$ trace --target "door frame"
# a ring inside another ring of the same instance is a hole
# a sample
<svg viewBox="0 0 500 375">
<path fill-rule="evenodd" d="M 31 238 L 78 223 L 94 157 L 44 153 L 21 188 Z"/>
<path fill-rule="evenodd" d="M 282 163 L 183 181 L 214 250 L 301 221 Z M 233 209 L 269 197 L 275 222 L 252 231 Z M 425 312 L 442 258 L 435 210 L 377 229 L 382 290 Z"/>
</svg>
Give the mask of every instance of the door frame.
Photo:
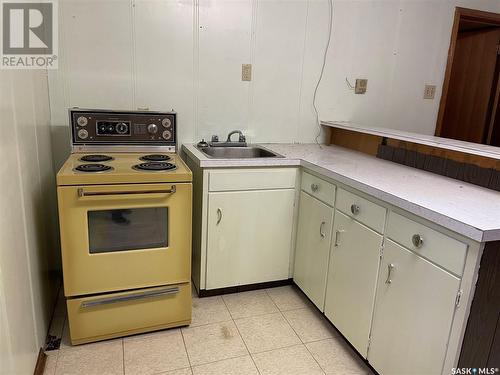
<svg viewBox="0 0 500 375">
<path fill-rule="evenodd" d="M 486 24 L 490 24 L 493 26 L 500 26 L 500 14 L 472 9 L 459 7 L 455 7 L 454 21 L 452 27 L 447 62 L 440 101 L 439 110 L 436 125 L 435 136 L 441 136 L 442 124 L 444 117 L 452 68 L 459 29 L 460 21 L 465 20 L 473 21 Z"/>
</svg>

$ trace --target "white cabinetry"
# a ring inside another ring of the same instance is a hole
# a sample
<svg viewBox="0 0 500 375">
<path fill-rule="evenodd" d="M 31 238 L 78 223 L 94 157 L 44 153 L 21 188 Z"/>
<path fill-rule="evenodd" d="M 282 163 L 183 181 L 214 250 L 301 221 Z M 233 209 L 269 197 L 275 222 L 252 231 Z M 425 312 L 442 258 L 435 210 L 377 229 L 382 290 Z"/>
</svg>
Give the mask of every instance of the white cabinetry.
<svg viewBox="0 0 500 375">
<path fill-rule="evenodd" d="M 331 231 L 333 216 L 333 208 L 315 198 L 303 191 L 300 192 L 300 208 L 297 231 L 296 251 L 295 256 L 294 281 L 313 302 L 320 310 L 323 310 L 331 237 Z"/>
<path fill-rule="evenodd" d="M 334 242 L 331 252 L 325 306 L 325 315 L 362 355 L 366 357 L 371 324 L 382 241 L 382 236 L 364 225 L 336 210 L 333 234 Z"/>
<path fill-rule="evenodd" d="M 264 190 L 209 193 L 208 204 L 208 227 L 206 289 L 212 289 L 271 281 L 287 279 L 289 275 L 289 265 L 293 220 L 293 209 L 295 192 L 292 188 L 282 190 Z"/>
<path fill-rule="evenodd" d="M 377 299 L 373 322 L 371 342 L 368 359 L 374 368 L 381 374 L 438 374 L 442 372 L 455 308 L 455 303 L 459 289 L 460 279 L 412 252 L 398 245 L 390 240 L 386 241 L 377 290 Z"/>
</svg>

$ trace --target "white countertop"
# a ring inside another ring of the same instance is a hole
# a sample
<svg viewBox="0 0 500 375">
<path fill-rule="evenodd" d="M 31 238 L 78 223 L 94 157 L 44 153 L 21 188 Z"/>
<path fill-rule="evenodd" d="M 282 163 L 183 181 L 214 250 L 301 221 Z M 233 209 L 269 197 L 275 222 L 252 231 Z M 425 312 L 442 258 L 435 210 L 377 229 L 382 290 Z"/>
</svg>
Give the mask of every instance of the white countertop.
<svg viewBox="0 0 500 375">
<path fill-rule="evenodd" d="M 334 121 L 321 121 L 321 125 L 328 127 L 337 128 L 356 132 L 405 141 L 445 149 L 463 152 L 468 154 L 486 157 L 498 160 L 500 160 L 500 147 L 487 145 L 434 136 L 386 128 L 364 126 L 350 122 Z"/>
<path fill-rule="evenodd" d="M 294 166 L 302 166 L 345 184 L 388 203 L 412 213 L 476 241 L 483 242 L 500 240 L 500 193 L 498 192 L 446 177 L 383 160 L 354 151 L 336 146 L 319 146 L 315 144 L 263 144 L 261 145 L 285 157 L 282 158 L 242 159 L 212 159 L 205 156 L 193 145 L 183 145 L 183 150 L 203 168 L 243 167 Z"/>
</svg>

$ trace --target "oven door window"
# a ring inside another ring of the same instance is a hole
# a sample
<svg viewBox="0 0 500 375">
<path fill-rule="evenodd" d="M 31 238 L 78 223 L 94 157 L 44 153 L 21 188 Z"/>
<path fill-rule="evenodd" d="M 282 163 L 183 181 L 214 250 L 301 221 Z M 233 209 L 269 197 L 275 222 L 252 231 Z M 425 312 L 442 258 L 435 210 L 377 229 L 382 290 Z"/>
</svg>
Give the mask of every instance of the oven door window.
<svg viewBox="0 0 500 375">
<path fill-rule="evenodd" d="M 102 210 L 88 212 L 88 221 L 89 251 L 91 254 L 155 248 L 163 248 L 168 246 L 168 207 L 154 207 L 152 208 L 122 209 Z"/>
</svg>

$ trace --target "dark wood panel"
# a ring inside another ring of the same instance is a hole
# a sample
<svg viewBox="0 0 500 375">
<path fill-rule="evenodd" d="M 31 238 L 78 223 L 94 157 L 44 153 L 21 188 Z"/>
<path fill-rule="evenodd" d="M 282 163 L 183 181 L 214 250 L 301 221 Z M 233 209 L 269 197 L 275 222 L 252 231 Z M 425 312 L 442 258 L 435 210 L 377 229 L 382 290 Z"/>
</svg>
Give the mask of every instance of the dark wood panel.
<svg viewBox="0 0 500 375">
<path fill-rule="evenodd" d="M 474 367 L 478 368 L 487 367 L 500 367 L 500 356 L 498 352 L 498 339 L 499 331 L 498 322 L 500 315 L 500 241 L 492 242 L 486 244 L 481 261 L 477 283 L 464 338 L 459 363 L 459 367 Z"/>
<path fill-rule="evenodd" d="M 330 144 L 334 144 L 343 147 L 358 151 L 375 156 L 378 150 L 378 146 L 382 141 L 382 137 L 377 136 L 373 135 L 360 133 L 342 129 L 335 128 L 331 128 L 330 133 Z"/>
</svg>

